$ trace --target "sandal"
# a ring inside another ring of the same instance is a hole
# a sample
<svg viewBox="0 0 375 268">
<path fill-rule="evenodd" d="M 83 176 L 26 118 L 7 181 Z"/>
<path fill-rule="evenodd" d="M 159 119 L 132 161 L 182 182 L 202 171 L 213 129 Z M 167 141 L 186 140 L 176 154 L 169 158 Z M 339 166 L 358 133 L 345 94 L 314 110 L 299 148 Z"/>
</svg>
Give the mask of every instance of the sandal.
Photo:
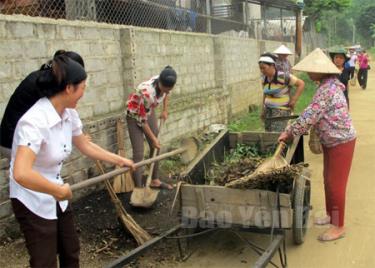
<svg viewBox="0 0 375 268">
<path fill-rule="evenodd" d="M 324 233 L 320 235 L 319 235 L 317 239 L 321 242 L 325 242 L 334 241 L 345 237 L 345 232 L 337 236 L 333 235 L 334 234 L 329 234 L 326 232 Z"/>
<path fill-rule="evenodd" d="M 330 224 L 330 220 L 332 219 L 328 216 L 326 216 L 321 218 L 317 218 L 314 220 L 314 224 L 317 225 L 326 225 Z"/>
<path fill-rule="evenodd" d="M 150 185 L 150 188 L 157 189 L 173 190 L 174 187 L 172 185 L 162 182 L 161 182 L 159 186 L 156 186 Z"/>
</svg>

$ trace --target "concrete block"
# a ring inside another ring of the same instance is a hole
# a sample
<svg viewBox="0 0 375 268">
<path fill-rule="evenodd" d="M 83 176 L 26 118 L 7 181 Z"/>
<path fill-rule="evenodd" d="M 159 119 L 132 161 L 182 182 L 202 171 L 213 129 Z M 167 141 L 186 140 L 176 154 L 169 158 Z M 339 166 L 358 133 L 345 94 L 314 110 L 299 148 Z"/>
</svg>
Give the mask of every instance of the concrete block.
<svg viewBox="0 0 375 268">
<path fill-rule="evenodd" d="M 0 36 L 1 38 L 5 38 L 7 35 L 7 31 L 5 25 L 6 27 L 6 22 L 2 21 L 0 23 Z"/>
<path fill-rule="evenodd" d="M 7 81 L 11 79 L 12 79 L 12 77 L 13 71 L 12 73 L 13 67 L 13 63 L 9 61 L 5 61 L 4 63 L 3 61 L 1 65 L 0 63 L 0 82 L 3 81 Z"/>
<path fill-rule="evenodd" d="M 0 59 L 18 59 L 23 57 L 23 54 L 25 50 L 22 43 L 18 40 L 6 40 L 2 39 L 4 40 L 0 40 Z"/>
<path fill-rule="evenodd" d="M 35 27 L 36 31 L 36 35 L 37 35 L 39 39 L 46 40 L 52 40 L 56 39 L 56 25 L 40 24 L 36 24 Z"/>
<path fill-rule="evenodd" d="M 95 117 L 96 116 L 100 115 L 104 115 L 110 112 L 110 110 L 109 103 L 108 103 L 103 99 L 101 99 L 101 103 L 96 104 L 93 108 L 94 112 Z"/>
<path fill-rule="evenodd" d="M 77 28 L 72 26 L 59 26 L 57 27 L 56 38 L 59 39 L 72 40 L 76 39 L 77 35 Z"/>
<path fill-rule="evenodd" d="M 101 39 L 101 37 L 100 33 L 98 29 L 94 27 L 81 27 L 77 36 L 79 39 L 83 39 L 92 40 L 96 41 Z"/>
<path fill-rule="evenodd" d="M 87 58 L 89 59 L 85 60 L 85 67 L 87 72 L 97 72 L 106 70 L 106 65 L 104 64 L 102 59 L 96 58 Z"/>
<path fill-rule="evenodd" d="M 24 43 L 23 46 L 26 52 L 26 56 L 31 59 L 45 57 L 51 57 L 51 56 L 48 52 L 47 47 L 45 42 L 42 42 L 38 40 L 36 41 L 29 41 Z"/>
<path fill-rule="evenodd" d="M 18 22 L 8 22 L 6 25 L 7 28 L 11 36 L 15 39 L 21 38 L 19 39 L 30 37 L 34 37 L 35 32 L 34 31 L 34 24 L 30 23 Z"/>
<path fill-rule="evenodd" d="M 94 114 L 93 105 L 86 105 L 84 106 L 79 106 L 78 108 L 78 112 L 81 119 L 86 119 L 92 117 Z"/>
<path fill-rule="evenodd" d="M 110 102 L 110 110 L 111 112 L 122 111 L 125 109 L 125 104 L 121 99 L 117 101 L 114 101 Z"/>
<path fill-rule="evenodd" d="M 116 40 L 117 34 L 116 36 L 116 32 L 118 32 L 118 30 L 116 29 L 99 29 L 99 33 L 101 38 L 99 39 L 104 40 Z"/>
</svg>

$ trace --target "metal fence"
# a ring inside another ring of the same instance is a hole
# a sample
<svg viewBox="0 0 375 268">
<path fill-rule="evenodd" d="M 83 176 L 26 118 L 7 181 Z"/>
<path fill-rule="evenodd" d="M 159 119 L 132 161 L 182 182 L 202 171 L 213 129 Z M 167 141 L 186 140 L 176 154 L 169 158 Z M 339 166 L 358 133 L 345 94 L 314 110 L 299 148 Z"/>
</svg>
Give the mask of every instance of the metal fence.
<svg viewBox="0 0 375 268">
<path fill-rule="evenodd" d="M 171 30 L 219 34 L 224 34 L 234 36 L 277 40 L 292 41 L 295 29 L 293 25 L 294 13 L 286 10 L 284 12 L 292 15 L 285 19 L 279 9 L 250 4 L 250 1 L 241 1 L 237 0 L 227 1 L 185 0 L 91 0 L 0 0 L 0 12 L 4 14 L 22 14 L 32 16 L 48 17 L 57 19 L 82 20 L 156 28 Z"/>
</svg>

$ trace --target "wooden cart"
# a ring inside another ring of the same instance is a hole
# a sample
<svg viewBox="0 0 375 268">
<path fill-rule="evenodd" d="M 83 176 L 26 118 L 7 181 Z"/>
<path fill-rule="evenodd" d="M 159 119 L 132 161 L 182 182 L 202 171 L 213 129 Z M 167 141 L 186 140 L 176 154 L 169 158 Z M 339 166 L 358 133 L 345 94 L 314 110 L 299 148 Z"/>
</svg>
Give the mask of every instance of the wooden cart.
<svg viewBox="0 0 375 268">
<path fill-rule="evenodd" d="M 181 185 L 180 194 L 180 207 L 181 223 L 177 226 L 150 241 L 113 263 L 110 267 L 119 267 L 131 261 L 150 247 L 178 230 L 185 230 L 187 235 L 177 236 L 181 258 L 186 259 L 190 255 L 188 246 L 190 239 L 199 235 L 220 229 L 248 231 L 271 235 L 272 239 L 268 247 L 263 249 L 251 242 L 247 242 L 260 256 L 253 267 L 265 267 L 269 263 L 276 265 L 270 261 L 274 254 L 279 251 L 281 267 L 287 267 L 285 239 L 285 232 L 290 229 L 293 233 L 294 244 L 303 244 L 306 231 L 310 207 L 310 188 L 309 173 L 307 169 L 303 170 L 293 184 L 291 193 L 284 193 L 253 189 L 233 189 L 220 186 L 213 186 L 205 185 L 205 172 L 213 161 L 218 162 L 223 161 L 225 153 L 239 144 L 258 145 L 264 151 L 276 146 L 279 133 L 248 132 L 244 133 L 231 133 L 224 131 L 208 146 L 199 155 L 187 168 L 183 175 L 190 183 Z M 286 158 L 291 163 L 304 162 L 303 143 L 303 137 L 298 137 L 293 141 L 293 145 L 289 147 Z"/>
</svg>

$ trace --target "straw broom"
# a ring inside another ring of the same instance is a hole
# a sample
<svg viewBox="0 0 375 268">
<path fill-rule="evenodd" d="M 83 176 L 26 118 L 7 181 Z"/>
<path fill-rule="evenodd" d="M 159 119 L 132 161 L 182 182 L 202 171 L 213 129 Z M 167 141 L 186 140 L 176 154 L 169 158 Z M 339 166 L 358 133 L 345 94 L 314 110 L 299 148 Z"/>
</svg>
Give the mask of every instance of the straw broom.
<svg viewBox="0 0 375 268">
<path fill-rule="evenodd" d="M 115 205 L 116 213 L 118 217 L 123 225 L 133 236 L 139 245 L 143 244 L 152 238 L 150 234 L 137 224 L 137 223 L 126 211 L 121 202 L 118 198 L 111 184 L 108 180 L 104 180 L 108 192 L 110 196 L 112 203 Z M 102 165 L 100 161 L 96 161 L 97 168 L 99 169 L 102 174 L 106 173 L 105 172 Z"/>
<path fill-rule="evenodd" d="M 113 188 L 115 193 L 131 192 L 134 188 L 134 182 L 130 171 L 129 171 L 115 177 L 113 181 Z M 124 131 L 124 121 L 125 120 L 121 119 L 117 121 L 116 128 L 118 148 L 118 154 L 123 157 L 127 157 L 125 156 Z"/>
</svg>

